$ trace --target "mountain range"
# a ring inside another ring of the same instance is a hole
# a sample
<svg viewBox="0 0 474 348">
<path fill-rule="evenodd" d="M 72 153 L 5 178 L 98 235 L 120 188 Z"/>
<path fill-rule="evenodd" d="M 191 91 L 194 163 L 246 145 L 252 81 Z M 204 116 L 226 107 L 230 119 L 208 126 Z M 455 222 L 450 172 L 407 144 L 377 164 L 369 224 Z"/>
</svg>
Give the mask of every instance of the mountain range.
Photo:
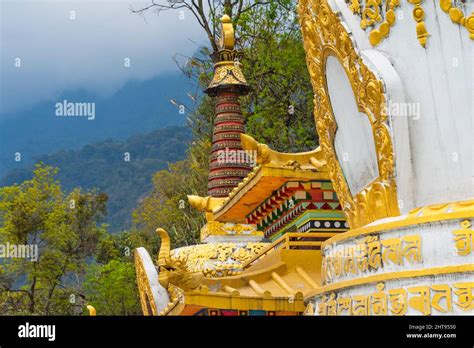
<svg viewBox="0 0 474 348">
<path fill-rule="evenodd" d="M 109 139 L 122 140 L 135 134 L 145 133 L 160 128 L 172 125 L 184 125 L 186 120 L 186 114 L 180 113 L 178 107 L 170 102 L 172 98 L 184 103 L 189 100 L 187 93 L 190 89 L 189 81 L 182 74 L 170 74 L 156 77 L 145 81 L 130 81 L 115 93 L 105 98 L 83 90 L 77 90 L 62 92 L 55 100 L 44 101 L 35 105 L 29 109 L 12 115 L 0 114 L 0 177 L 15 168 L 21 168 L 26 164 L 34 163 L 36 157 L 66 149 L 78 149 L 89 143 Z M 95 103 L 95 116 L 93 120 L 83 117 L 57 117 L 56 112 L 56 104 L 65 102 L 77 103 Z"/>
<path fill-rule="evenodd" d="M 58 178 L 66 192 L 78 187 L 85 189 L 96 188 L 109 195 L 107 220 L 110 232 L 116 232 L 131 227 L 131 212 L 141 197 L 145 195 L 152 187 L 151 179 L 156 171 L 167 168 L 168 164 L 183 159 L 191 136 L 189 129 L 183 126 L 186 121 L 186 113 L 180 113 L 179 103 L 189 101 L 187 93 L 191 88 L 188 79 L 181 75 L 171 74 L 144 81 L 130 81 L 115 93 L 105 98 L 83 90 L 66 91 L 53 100 L 38 103 L 29 109 L 13 115 L 0 115 L 0 186 L 11 185 L 31 178 L 35 163 L 42 162 L 59 168 Z M 95 116 L 92 120 L 85 117 L 58 117 L 56 104 L 60 103 L 65 105 L 66 101 L 70 103 L 94 103 Z M 178 101 L 175 105 L 171 103 L 170 98 Z"/>
</svg>

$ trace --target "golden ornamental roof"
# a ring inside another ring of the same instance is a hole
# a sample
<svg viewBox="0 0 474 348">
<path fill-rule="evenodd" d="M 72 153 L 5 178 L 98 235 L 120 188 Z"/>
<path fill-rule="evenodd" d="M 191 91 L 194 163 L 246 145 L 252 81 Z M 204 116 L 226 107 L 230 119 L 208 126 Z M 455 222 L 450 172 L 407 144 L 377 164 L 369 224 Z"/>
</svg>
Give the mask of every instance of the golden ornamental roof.
<svg viewBox="0 0 474 348">
<path fill-rule="evenodd" d="M 246 134 L 241 134 L 242 146 L 244 150 L 254 152 L 257 159 L 257 165 L 244 179 L 240 184 L 231 191 L 228 197 L 220 198 L 192 196 L 188 196 L 189 203 L 195 208 L 206 213 L 207 221 L 216 221 L 240 223 L 245 222 L 247 215 L 274 192 L 288 182 L 295 181 L 326 180 L 330 180 L 328 170 L 320 148 L 307 152 L 293 154 L 274 151 L 264 144 L 259 143 Z"/>
<path fill-rule="evenodd" d="M 238 91 L 242 94 L 247 92 L 249 90 L 249 86 L 242 72 L 242 66 L 241 61 L 243 57 L 243 53 L 235 49 L 235 34 L 233 25 L 231 19 L 228 15 L 224 15 L 221 19 L 221 33 L 219 43 L 219 50 L 211 55 L 214 62 L 214 75 L 212 80 L 205 92 L 211 96 L 215 96 L 219 90 L 233 90 Z"/>
<path fill-rule="evenodd" d="M 305 300 L 310 293 L 314 293 L 321 285 L 321 252 L 315 249 L 321 242 L 311 241 L 312 233 L 289 233 L 270 245 L 259 254 L 250 259 L 245 263 L 243 272 L 237 275 L 225 277 L 213 278 L 207 277 L 202 279 L 200 286 L 194 289 L 186 291 L 184 295 L 186 306 L 193 306 L 208 307 L 220 309 L 257 310 L 296 312 L 303 312 L 305 308 Z M 297 249 L 304 244 L 305 250 Z"/>
<path fill-rule="evenodd" d="M 317 240 L 317 233 L 288 233 L 273 243 L 249 243 L 244 246 L 231 243 L 221 243 L 191 246 L 170 251 L 169 235 L 162 229 L 156 229 L 162 242 L 158 257 L 158 269 L 154 276 L 145 276 L 142 271 L 137 273 L 137 281 L 140 292 L 140 297 L 145 315 L 178 315 L 193 312 L 193 308 L 204 307 L 219 309 L 258 310 L 293 312 L 303 312 L 305 308 L 304 300 L 321 286 L 321 253 L 319 249 L 322 242 Z M 146 263 L 137 250 L 134 256 L 138 271 L 152 267 L 151 262 Z M 155 290 L 156 286 L 166 292 L 163 297 Z M 208 260 L 214 260 L 213 269 L 204 270 L 209 266 Z M 230 268 L 225 266 L 229 259 L 232 263 Z M 239 269 L 235 270 L 234 263 L 239 263 Z"/>
</svg>

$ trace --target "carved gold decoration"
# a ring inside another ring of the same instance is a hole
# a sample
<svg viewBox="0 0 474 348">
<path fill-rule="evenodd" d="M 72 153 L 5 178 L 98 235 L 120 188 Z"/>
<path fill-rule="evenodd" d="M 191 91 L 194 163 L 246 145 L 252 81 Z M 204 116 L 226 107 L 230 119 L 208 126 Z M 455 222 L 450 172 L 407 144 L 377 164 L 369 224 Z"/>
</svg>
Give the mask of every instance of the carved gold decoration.
<svg viewBox="0 0 474 348">
<path fill-rule="evenodd" d="M 344 250 L 340 249 L 328 255 L 323 256 L 322 263 L 322 271 L 321 275 L 324 284 L 332 283 L 339 277 L 346 275 L 362 275 L 375 270 L 381 269 L 388 265 L 393 264 L 400 266 L 406 264 L 415 264 L 422 263 L 421 237 L 418 235 L 412 235 L 382 240 L 376 235 L 373 236 L 369 235 L 360 242 L 354 245 L 347 246 Z"/>
<path fill-rule="evenodd" d="M 215 96 L 219 88 L 224 88 L 228 90 L 234 88 L 244 93 L 250 89 L 242 72 L 242 66 L 241 62 L 243 55 L 242 51 L 235 50 L 235 38 L 233 25 L 229 15 L 224 15 L 221 19 L 221 32 L 219 44 L 219 51 L 213 53 L 212 57 L 214 62 L 214 75 L 212 80 L 205 92 L 212 96 Z"/>
<path fill-rule="evenodd" d="M 220 85 L 229 84 L 227 85 L 236 84 L 245 84 L 247 83 L 244 76 L 241 71 L 240 62 L 230 62 L 232 63 L 225 62 L 216 64 L 214 77 L 209 87 L 214 87 Z"/>
<path fill-rule="evenodd" d="M 398 206 L 394 176 L 394 154 L 389 130 L 385 104 L 384 85 L 365 64 L 363 60 L 357 52 L 348 32 L 342 24 L 338 14 L 334 13 L 326 0 L 317 1 L 301 0 L 299 4 L 299 14 L 303 35 L 308 67 L 315 95 L 315 106 L 314 111 L 321 147 L 325 156 L 333 186 L 338 196 L 351 228 L 359 227 L 381 218 L 400 215 Z M 352 197 L 337 158 L 334 146 L 334 138 L 337 130 L 337 126 L 331 106 L 326 80 L 326 71 L 325 67 L 328 56 L 333 56 L 338 59 L 344 68 L 350 81 L 359 110 L 367 115 L 372 127 L 378 162 L 379 177 L 356 195 Z"/>
<path fill-rule="evenodd" d="M 140 257 L 139 258 L 136 254 L 135 259 L 135 266 L 137 283 L 142 311 L 145 316 L 154 315 L 158 315 L 157 309 L 155 304 L 154 297 L 145 269 L 144 265 Z"/>
<path fill-rule="evenodd" d="M 416 28 L 417 37 L 420 44 L 424 47 L 425 47 L 429 33 L 427 32 L 426 27 L 424 21 L 425 14 L 421 4 L 424 0 L 408 0 L 411 4 L 415 5 L 414 9 L 413 10 L 413 17 L 417 23 Z"/>
<path fill-rule="evenodd" d="M 410 308 L 424 315 L 431 315 L 433 309 L 441 313 L 453 313 L 453 296 L 455 300 L 454 305 L 462 311 L 469 311 L 474 309 L 474 283 L 435 284 L 430 286 L 415 286 L 407 288 L 399 288 L 386 291 L 384 282 L 376 285 L 377 291 L 361 296 L 357 296 L 338 297 L 337 301 L 332 300 L 336 297 L 335 293 L 326 294 L 322 295 L 321 300 L 318 304 L 318 315 L 338 315 L 342 314 L 355 315 L 405 315 Z"/>
<path fill-rule="evenodd" d="M 206 217 L 207 221 L 212 221 L 213 217 L 212 213 L 222 206 L 225 202 L 225 198 L 220 198 L 208 196 L 204 197 L 193 195 L 188 195 L 187 197 L 190 205 L 197 210 L 205 212 Z"/>
<path fill-rule="evenodd" d="M 221 35 L 219 43 L 220 49 L 225 49 L 232 50 L 234 49 L 235 41 L 234 27 L 233 27 L 231 19 L 226 13 L 221 19 Z"/>
<path fill-rule="evenodd" d="M 453 231 L 454 241 L 455 241 L 455 245 L 458 255 L 463 256 L 470 255 L 474 248 L 474 230 L 471 229 L 471 223 L 468 219 L 461 222 L 461 229 Z"/>
<path fill-rule="evenodd" d="M 464 212 L 469 213 L 474 213 L 474 200 L 463 201 L 451 202 L 436 204 L 420 207 L 413 209 L 409 212 L 409 218 L 416 217 L 422 217 L 437 216 L 441 214 L 458 213 Z"/>
<path fill-rule="evenodd" d="M 369 27 L 372 28 L 369 35 L 369 41 L 374 46 L 378 45 L 384 38 L 388 37 L 391 27 L 395 24 L 396 18 L 395 10 L 399 5 L 399 0 L 389 0 L 385 6 L 384 0 L 367 0 L 363 1 L 359 0 L 351 0 L 351 4 L 349 7 L 354 14 L 358 14 L 362 17 L 360 24 L 361 28 L 365 29 Z"/>
<path fill-rule="evenodd" d="M 270 149 L 268 145 L 259 143 L 251 136 L 243 133 L 240 135 L 243 149 L 247 151 L 256 151 L 257 155 L 257 164 L 271 164 L 279 166 L 290 166 L 297 168 L 298 165 L 311 165 L 318 169 L 323 170 L 326 163 L 320 147 L 319 147 L 312 151 L 300 153 L 282 153 Z"/>
<path fill-rule="evenodd" d="M 474 308 L 474 293 L 473 295 L 474 287 L 474 283 L 455 283 L 454 285 L 457 290 L 453 292 L 457 295 L 458 299 L 458 301 L 454 303 L 464 311 L 473 310 Z"/>
<path fill-rule="evenodd" d="M 315 312 L 314 304 L 311 302 L 309 303 L 308 303 L 303 314 L 303 315 L 308 316 L 313 316 Z"/>
<path fill-rule="evenodd" d="M 371 29 L 369 36 L 370 43 L 374 46 L 378 45 L 383 39 L 389 36 L 390 28 L 395 24 L 396 18 L 395 9 L 400 6 L 400 0 L 346 0 L 352 13 L 361 17 L 360 26 L 364 30 L 368 28 Z M 469 16 L 464 15 L 461 9 L 454 6 L 453 0 L 439 0 L 439 4 L 442 10 L 448 14 L 452 22 L 465 27 L 468 30 L 470 39 L 474 39 L 474 12 Z M 412 14 L 414 19 L 417 23 L 416 28 L 417 37 L 421 45 L 425 47 L 429 35 L 424 22 L 425 13 L 422 6 L 423 0 L 406 0 L 414 6 Z"/>
<path fill-rule="evenodd" d="M 202 278 L 202 273 L 193 271 L 188 268 L 186 263 L 181 260 L 171 258 L 170 245 L 170 240 L 168 234 L 164 229 L 158 228 L 156 231 L 160 238 L 161 244 L 158 259 L 159 274 L 158 277 L 159 282 L 164 288 L 168 289 L 169 285 L 172 284 L 184 290 L 188 290 L 196 288 L 199 285 Z"/>
<path fill-rule="evenodd" d="M 409 214 L 402 218 L 391 221 L 383 222 L 373 225 L 353 229 L 342 234 L 338 234 L 323 242 L 321 247 L 323 249 L 330 245 L 341 241 L 360 236 L 378 232 L 382 232 L 404 227 L 428 223 L 433 222 L 437 222 L 455 219 L 459 219 L 474 218 L 474 200 L 469 200 L 467 201 L 450 202 L 426 206 L 416 208 L 410 211 Z"/>
<path fill-rule="evenodd" d="M 95 316 L 97 315 L 95 307 L 91 305 L 87 305 L 87 307 L 85 308 L 87 308 L 89 312 L 89 316 Z"/>
<path fill-rule="evenodd" d="M 239 274 L 242 272 L 242 265 L 247 261 L 259 254 L 264 250 L 268 243 L 259 243 L 217 243 L 203 244 L 180 248 L 172 251 L 172 258 L 178 262 L 185 264 L 187 268 L 193 272 L 198 272 L 208 277 L 221 277 Z"/>
<path fill-rule="evenodd" d="M 225 222 L 210 221 L 201 228 L 201 241 L 204 241 L 207 237 L 212 236 L 258 236 L 263 238 L 263 232 L 257 230 L 256 225 L 244 224 L 237 223 L 237 224 Z"/>
<path fill-rule="evenodd" d="M 450 18 L 452 22 L 464 26 L 468 30 L 470 39 L 474 39 L 474 12 L 467 18 L 462 11 L 458 8 L 453 6 L 453 0 L 440 0 L 439 4 L 441 8 L 444 12 L 448 13 Z"/>
<path fill-rule="evenodd" d="M 183 290 L 177 287 L 170 285 L 168 289 L 168 293 L 170 294 L 170 301 L 167 305 L 158 315 L 161 316 L 168 316 L 179 315 L 185 307 L 184 294 Z"/>
</svg>

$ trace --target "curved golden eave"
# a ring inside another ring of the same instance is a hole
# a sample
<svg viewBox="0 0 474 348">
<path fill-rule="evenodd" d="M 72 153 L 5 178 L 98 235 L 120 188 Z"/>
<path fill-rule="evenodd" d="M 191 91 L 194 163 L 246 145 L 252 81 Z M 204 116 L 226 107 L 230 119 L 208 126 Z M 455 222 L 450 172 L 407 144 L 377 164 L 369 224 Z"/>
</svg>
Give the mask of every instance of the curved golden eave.
<svg viewBox="0 0 474 348">
<path fill-rule="evenodd" d="M 246 222 L 246 218 L 259 204 L 270 196 L 288 182 L 306 182 L 314 180 L 319 180 L 330 181 L 329 172 L 325 170 L 316 170 L 313 166 L 285 165 L 262 164 L 256 167 L 252 170 L 242 182 L 229 193 L 222 205 L 213 211 L 213 218 L 218 221 L 222 221 L 238 223 L 242 223 Z"/>
<path fill-rule="evenodd" d="M 326 163 L 321 148 L 319 147 L 314 150 L 308 152 L 294 153 L 284 153 L 273 150 L 266 144 L 259 143 L 252 137 L 246 134 L 240 134 L 243 149 L 247 151 L 256 151 L 257 155 L 257 164 L 272 164 L 278 166 L 285 166 L 292 165 L 296 163 L 302 166 L 306 165 L 311 166 L 318 170 L 325 170 Z"/>
<path fill-rule="evenodd" d="M 259 143 L 249 135 L 241 134 L 241 138 L 242 146 L 245 151 L 255 151 L 258 165 L 243 179 L 241 183 L 230 192 L 229 196 L 220 198 L 208 196 L 204 197 L 193 195 L 187 195 L 189 204 L 194 208 L 205 213 L 207 221 L 228 221 L 238 223 L 245 222 L 245 216 L 249 211 L 250 207 L 256 205 L 261 198 L 267 197 L 276 189 L 288 181 L 296 180 L 303 181 L 318 179 L 329 179 L 327 167 L 322 151 L 319 147 L 312 151 L 292 154 L 278 152 L 271 149 L 267 145 Z M 239 204 L 240 196 L 237 192 L 246 192 L 256 187 L 253 186 L 258 186 L 259 197 L 246 197 L 242 203 L 245 207 L 238 216 L 226 217 L 222 216 L 222 213 L 232 206 L 238 205 L 237 210 L 241 209 Z M 273 185 L 268 185 L 260 181 L 262 178 L 267 181 L 273 182 Z M 249 198 L 253 203 L 246 202 Z"/>
<path fill-rule="evenodd" d="M 209 196 L 203 197 L 195 195 L 188 195 L 187 197 L 190 205 L 197 210 L 205 213 L 207 221 L 213 221 L 213 212 L 217 210 L 222 206 L 226 199 L 227 198 L 218 198 Z"/>
</svg>

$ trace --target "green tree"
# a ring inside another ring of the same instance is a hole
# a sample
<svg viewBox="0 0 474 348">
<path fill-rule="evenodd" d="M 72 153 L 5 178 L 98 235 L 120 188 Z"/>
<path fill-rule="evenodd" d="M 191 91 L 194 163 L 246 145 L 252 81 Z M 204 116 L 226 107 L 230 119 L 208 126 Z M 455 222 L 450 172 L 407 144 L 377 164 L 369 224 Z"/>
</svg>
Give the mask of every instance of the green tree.
<svg viewBox="0 0 474 348">
<path fill-rule="evenodd" d="M 206 192 L 208 165 L 209 142 L 202 142 L 190 148 L 187 159 L 170 165 L 169 169 L 157 172 L 153 179 L 153 189 L 150 195 L 143 200 L 133 212 L 134 228 L 153 234 L 157 227 L 164 228 L 169 233 L 174 245 L 178 246 L 195 244 L 199 242 L 199 232 L 205 221 L 203 215 L 189 205 L 186 196 L 192 194 L 204 196 Z"/>
<path fill-rule="evenodd" d="M 88 303 L 92 304 L 96 309 L 99 315 L 140 315 L 141 311 L 136 282 L 135 268 L 133 262 L 117 259 L 112 259 L 106 265 L 98 264 L 91 265 L 88 269 L 85 282 L 85 290 L 87 295 Z"/>
<path fill-rule="evenodd" d="M 313 115 L 313 92 L 306 63 L 300 28 L 295 11 L 296 5 L 289 10 L 274 3 L 264 7 L 257 7 L 243 14 L 240 18 L 239 42 L 244 50 L 244 73 L 252 90 L 247 97 L 243 99 L 242 107 L 246 121 L 247 133 L 251 134 L 259 141 L 267 144 L 274 149 L 286 152 L 297 152 L 311 150 L 315 148 L 318 142 Z"/>
<path fill-rule="evenodd" d="M 59 183 L 55 178 L 58 169 L 39 163 L 34 171 L 34 178 L 21 184 L 0 188 L 0 243 L 5 247 L 27 245 L 38 250 L 37 258 L 5 258 L 0 261 L 0 309 L 2 314 L 76 314 L 82 305 L 83 294 L 82 283 L 87 258 L 93 257 L 98 241 L 105 232 L 105 226 L 98 225 L 105 213 L 107 196 L 93 191 L 83 192 L 77 188 L 68 195 L 64 194 Z"/>
</svg>

